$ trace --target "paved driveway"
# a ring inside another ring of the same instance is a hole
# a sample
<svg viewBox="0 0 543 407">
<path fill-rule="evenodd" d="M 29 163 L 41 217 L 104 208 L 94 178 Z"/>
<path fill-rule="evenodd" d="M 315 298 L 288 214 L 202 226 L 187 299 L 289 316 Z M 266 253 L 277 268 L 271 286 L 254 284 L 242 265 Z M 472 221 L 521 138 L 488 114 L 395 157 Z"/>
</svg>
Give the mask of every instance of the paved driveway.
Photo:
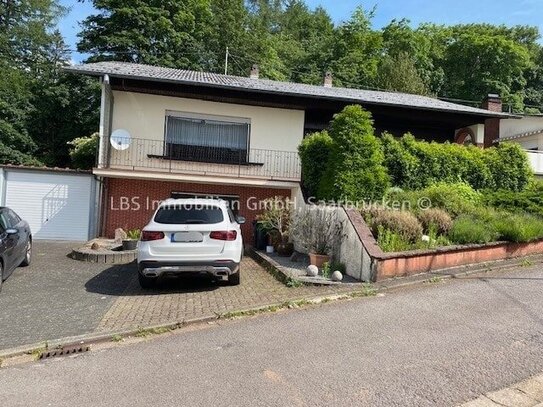
<svg viewBox="0 0 543 407">
<path fill-rule="evenodd" d="M 137 272 L 134 264 L 116 266 L 95 264 L 76 261 L 66 257 L 76 243 L 35 241 L 33 264 L 29 267 L 18 269 L 4 284 L 0 299 L 0 349 L 95 332 L 110 332 L 165 323 L 170 323 L 263 305 L 277 303 L 317 295 L 338 292 L 342 288 L 326 287 L 309 287 L 289 288 L 280 283 L 251 259 L 245 258 L 242 265 L 242 284 L 236 287 L 220 285 L 205 279 L 195 280 L 167 280 L 154 291 L 141 291 L 137 281 Z"/>
<path fill-rule="evenodd" d="M 0 369 L 0 401 L 7 406 L 136 406 L 315 406 L 454 406 L 488 392 L 508 386 L 543 371 L 543 269 L 537 265 L 509 272 L 489 273 L 482 277 L 459 278 L 371 298 L 339 302 L 292 312 L 284 312 L 253 318 L 211 325 L 199 330 L 180 330 L 173 334 L 136 344 L 25 365 Z M 514 403 L 515 407 L 535 404 Z"/>
</svg>

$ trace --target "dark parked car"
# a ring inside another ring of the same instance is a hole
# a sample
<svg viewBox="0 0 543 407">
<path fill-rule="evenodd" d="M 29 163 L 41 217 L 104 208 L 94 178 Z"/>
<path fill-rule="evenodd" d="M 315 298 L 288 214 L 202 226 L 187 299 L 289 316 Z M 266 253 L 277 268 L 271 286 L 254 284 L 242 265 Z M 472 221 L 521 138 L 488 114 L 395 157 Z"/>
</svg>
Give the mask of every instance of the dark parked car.
<svg viewBox="0 0 543 407">
<path fill-rule="evenodd" d="M 19 266 L 27 266 L 31 263 L 32 243 L 32 238 L 30 228 L 27 222 L 23 220 L 12 210 L 6 207 L 0 207 L 0 291 L 2 286 L 2 282 Z"/>
</svg>

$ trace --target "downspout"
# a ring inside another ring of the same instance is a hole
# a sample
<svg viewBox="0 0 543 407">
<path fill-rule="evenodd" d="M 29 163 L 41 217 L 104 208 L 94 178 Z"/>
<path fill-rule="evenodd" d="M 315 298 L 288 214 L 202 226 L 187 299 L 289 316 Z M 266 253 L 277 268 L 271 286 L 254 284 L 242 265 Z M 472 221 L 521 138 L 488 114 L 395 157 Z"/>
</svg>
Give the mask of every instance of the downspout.
<svg viewBox="0 0 543 407">
<path fill-rule="evenodd" d="M 109 142 L 111 131 L 112 96 L 109 75 L 105 74 L 101 79 L 101 100 L 100 115 L 99 138 L 99 145 L 97 161 L 97 168 L 107 168 L 109 165 Z M 107 205 L 105 203 L 106 196 L 105 177 L 95 177 L 98 184 L 98 188 L 96 200 L 97 206 L 96 226 L 98 236 L 103 236 L 105 232 L 105 225 Z"/>
</svg>

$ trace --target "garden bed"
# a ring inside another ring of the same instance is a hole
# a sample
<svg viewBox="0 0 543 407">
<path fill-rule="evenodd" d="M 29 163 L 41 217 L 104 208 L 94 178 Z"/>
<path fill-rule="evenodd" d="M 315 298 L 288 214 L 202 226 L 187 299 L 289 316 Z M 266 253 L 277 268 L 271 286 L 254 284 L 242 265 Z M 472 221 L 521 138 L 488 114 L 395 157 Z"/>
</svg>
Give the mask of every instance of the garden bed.
<svg viewBox="0 0 543 407">
<path fill-rule="evenodd" d="M 443 269 L 478 263 L 496 261 L 537 254 L 543 254 L 543 238 L 529 243 L 495 242 L 484 244 L 473 244 L 438 247 L 434 249 L 386 253 L 382 251 L 359 211 L 354 209 L 345 209 L 347 216 L 359 239 L 366 254 L 366 264 L 362 264 L 362 267 L 368 269 L 372 281 L 378 281 L 389 278 L 406 276 Z"/>
<path fill-rule="evenodd" d="M 137 257 L 137 250 L 123 250 L 122 244 L 112 239 L 96 238 L 86 243 L 82 246 L 73 249 L 69 256 L 71 258 L 75 260 L 84 261 L 93 263 L 114 264 L 125 264 L 133 262 Z"/>
</svg>

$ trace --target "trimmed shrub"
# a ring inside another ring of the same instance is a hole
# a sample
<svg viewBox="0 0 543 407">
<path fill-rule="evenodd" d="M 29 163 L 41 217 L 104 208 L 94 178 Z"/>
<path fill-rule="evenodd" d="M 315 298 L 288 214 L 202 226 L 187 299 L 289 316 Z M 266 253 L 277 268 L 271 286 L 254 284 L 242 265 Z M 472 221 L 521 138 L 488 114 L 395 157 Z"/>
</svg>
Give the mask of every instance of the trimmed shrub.
<svg viewBox="0 0 543 407">
<path fill-rule="evenodd" d="M 304 185 L 309 195 L 319 199 L 318 192 L 319 185 L 325 170 L 328 166 L 328 162 L 332 146 L 332 140 L 327 131 L 322 131 L 310 135 L 304 138 L 298 149 L 298 153 L 300 157 L 301 161 Z"/>
<path fill-rule="evenodd" d="M 455 220 L 448 236 L 451 242 L 458 244 L 468 244 L 477 243 L 481 244 L 496 241 L 499 235 L 491 225 L 472 216 L 466 215 L 462 215 Z"/>
<path fill-rule="evenodd" d="M 475 210 L 477 206 L 481 204 L 482 200 L 482 194 L 476 191 L 468 184 L 459 182 L 451 184 L 440 182 L 430 186 L 423 191 L 422 195 L 426 198 L 430 200 L 432 207 L 440 208 L 445 210 L 454 217 L 455 217 L 463 213 L 469 213 Z"/>
<path fill-rule="evenodd" d="M 406 211 L 384 210 L 372 219 L 371 224 L 372 231 L 375 236 L 379 237 L 379 230 L 385 229 L 398 234 L 405 240 L 409 242 L 416 242 L 422 237 L 423 229 L 417 218 L 411 213 Z"/>
<path fill-rule="evenodd" d="M 441 209 L 435 208 L 430 208 L 430 209 L 419 212 L 417 216 L 423 227 L 423 231 L 428 234 L 433 230 L 438 234 L 447 234 L 452 226 L 452 219 L 450 215 L 445 211 Z"/>
<path fill-rule="evenodd" d="M 528 186 L 533 179 L 533 173 L 526 153 L 519 144 L 513 143 L 502 143 L 495 147 L 485 150 L 485 158 L 487 165 L 492 173 L 493 183 L 492 188 L 501 189 L 512 191 L 522 191 Z"/>
<path fill-rule="evenodd" d="M 332 139 L 332 148 L 328 165 L 318 191 L 320 197 L 337 200 L 344 199 L 356 201 L 381 199 L 391 183 L 385 167 L 383 150 L 380 140 L 375 138 L 371 114 L 358 105 L 352 105 L 344 108 L 342 112 L 335 115 L 331 123 L 329 134 Z"/>
<path fill-rule="evenodd" d="M 392 185 L 407 189 L 419 189 L 425 186 L 421 184 L 421 180 L 417 175 L 419 172 L 420 163 L 419 159 L 409 152 L 405 147 L 400 140 L 385 131 L 381 136 L 385 159 L 384 163 L 391 178 Z"/>
<path fill-rule="evenodd" d="M 422 189 L 436 182 L 444 182 L 448 183 L 465 182 L 477 190 L 499 188 L 515 191 L 521 191 L 528 185 L 533 176 L 526 154 L 519 145 L 512 143 L 503 143 L 498 146 L 487 149 L 482 149 L 475 146 L 465 146 L 457 144 L 417 141 L 413 135 L 407 134 L 400 139 L 396 139 L 385 132 L 382 137 L 385 154 L 385 164 L 395 186 L 410 189 Z"/>
</svg>

